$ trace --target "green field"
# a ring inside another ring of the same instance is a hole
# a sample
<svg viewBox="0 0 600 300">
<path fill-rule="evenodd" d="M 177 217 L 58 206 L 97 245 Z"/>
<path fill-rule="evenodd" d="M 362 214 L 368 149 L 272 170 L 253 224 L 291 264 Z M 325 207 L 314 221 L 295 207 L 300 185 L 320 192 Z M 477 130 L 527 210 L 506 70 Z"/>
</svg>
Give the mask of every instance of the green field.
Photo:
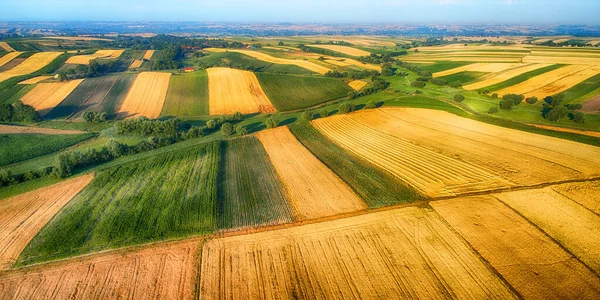
<svg viewBox="0 0 600 300">
<path fill-rule="evenodd" d="M 19 100 L 36 86 L 34 85 L 28 85 L 16 84 L 0 92 L 0 103 L 9 103 L 11 104 L 16 102 Z"/>
<path fill-rule="evenodd" d="M 439 72 L 456 68 L 467 65 L 472 64 L 471 62 L 464 62 L 444 61 L 439 61 L 433 64 L 413 64 L 424 70 L 429 71 L 433 73 Z"/>
<path fill-rule="evenodd" d="M 465 84 L 473 82 L 477 80 L 488 73 L 480 72 L 473 72 L 468 71 L 464 72 L 459 73 L 441 77 L 438 78 L 446 80 L 449 83 L 456 82 L 454 81 L 459 81 Z"/>
<path fill-rule="evenodd" d="M 0 166 L 4 166 L 61 150 L 88 139 L 94 136 L 95 134 L 61 135 L 31 134 L 4 134 L 0 136 Z"/>
<path fill-rule="evenodd" d="M 215 63 L 222 64 L 219 66 L 252 66 L 256 72 L 286 73 L 291 74 L 315 74 L 311 71 L 294 65 L 275 64 L 262 61 L 240 53 L 232 52 L 220 52 L 218 53 L 211 53 L 204 57 L 198 59 L 198 61 L 206 65 Z M 192 64 L 191 60 L 186 63 Z"/>
<path fill-rule="evenodd" d="M 221 227 L 226 228 L 245 227 L 269 224 L 287 223 L 292 221 L 292 213 L 284 195 L 284 190 L 263 146 L 255 137 L 245 137 L 221 142 L 222 157 L 219 182 L 219 190 Z"/>
<path fill-rule="evenodd" d="M 348 92 L 353 91 L 348 85 L 341 80 L 335 78 L 331 78 L 310 76 L 286 75 L 262 73 L 255 73 L 263 89 L 275 107 L 280 111 L 284 111 L 310 107 L 332 100 L 348 96 Z"/>
<path fill-rule="evenodd" d="M 161 116 L 196 116 L 209 115 L 208 76 L 205 70 L 195 72 L 175 75 L 171 76 L 168 90 Z"/>
<path fill-rule="evenodd" d="M 325 164 L 350 186 L 365 202 L 369 207 L 374 208 L 415 201 L 425 198 L 414 189 L 403 183 L 391 174 L 375 166 L 354 154 L 338 146 L 325 137 L 315 129 L 312 125 L 306 123 L 304 124 L 294 124 L 289 126 L 290 129 L 303 145 L 308 149 L 320 160 Z"/>
<path fill-rule="evenodd" d="M 21 254 L 20 263 L 25 264 L 140 243 L 184 237 L 196 234 L 204 234 L 212 232 L 218 228 L 217 207 L 217 174 L 220 152 L 218 143 L 211 143 L 203 146 L 189 148 L 184 151 L 174 151 L 133 163 L 121 165 L 98 172 L 94 180 L 77 196 L 66 205 L 38 234 Z"/>
<path fill-rule="evenodd" d="M 583 81 L 571 88 L 564 92 L 566 101 L 572 102 L 578 102 L 582 103 L 589 99 L 583 96 L 592 93 L 600 89 L 600 75 L 596 75 Z"/>
<path fill-rule="evenodd" d="M 493 85 L 484 88 L 491 91 L 496 91 L 518 84 L 527 80 L 534 77 L 561 67 L 566 65 L 556 64 L 542 68 L 521 74 L 506 81 Z"/>
</svg>

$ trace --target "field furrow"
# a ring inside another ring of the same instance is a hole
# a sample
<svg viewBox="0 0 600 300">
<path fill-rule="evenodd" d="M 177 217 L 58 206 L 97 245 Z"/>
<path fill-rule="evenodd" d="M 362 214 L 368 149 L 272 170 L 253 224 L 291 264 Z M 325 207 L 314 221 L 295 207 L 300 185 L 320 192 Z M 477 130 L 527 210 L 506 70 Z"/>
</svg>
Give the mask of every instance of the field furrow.
<svg viewBox="0 0 600 300">
<path fill-rule="evenodd" d="M 254 73 L 248 71 L 226 68 L 207 68 L 208 76 L 209 104 L 210 115 L 230 115 L 236 112 L 247 114 L 260 112 L 265 113 L 271 113 L 277 111 L 267 97 Z"/>
<path fill-rule="evenodd" d="M 171 73 L 149 72 L 143 72 L 138 75 L 123 102 L 117 112 L 117 116 L 120 118 L 129 118 L 143 116 L 150 118 L 158 118 L 162 110 L 166 96 L 171 75 Z"/>
</svg>

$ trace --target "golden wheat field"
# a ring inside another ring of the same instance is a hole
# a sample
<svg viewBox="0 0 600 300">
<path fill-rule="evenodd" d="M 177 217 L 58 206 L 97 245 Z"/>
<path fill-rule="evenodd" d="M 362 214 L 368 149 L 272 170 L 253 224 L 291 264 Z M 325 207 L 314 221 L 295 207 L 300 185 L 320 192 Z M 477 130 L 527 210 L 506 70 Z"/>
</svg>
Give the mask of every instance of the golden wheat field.
<svg viewBox="0 0 600 300">
<path fill-rule="evenodd" d="M 586 65 L 600 65 L 600 57 L 589 57 L 567 56 L 535 56 L 531 55 L 529 56 L 525 56 L 522 60 L 522 62 L 527 63 L 540 63 L 561 64 Z"/>
<path fill-rule="evenodd" d="M 431 202 L 430 204 L 442 217 L 456 231 L 525 299 L 595 299 L 600 297 L 600 278 L 586 267 L 575 257 L 564 250 L 538 229 L 514 211 L 491 196 L 478 196 L 474 197 Z"/>
<path fill-rule="evenodd" d="M 24 85 L 36 84 L 40 82 L 54 77 L 55 76 L 47 75 L 41 75 L 43 76 L 39 76 L 22 81 L 17 84 L 26 84 Z"/>
<path fill-rule="evenodd" d="M 9 53 L 4 55 L 5 56 L 0 57 L 0 67 L 5 65 L 22 54 L 22 52 L 13 52 Z"/>
<path fill-rule="evenodd" d="M 598 66 L 592 66 L 581 71 L 562 78 L 551 83 L 539 89 L 530 92 L 525 94 L 526 97 L 536 96 L 540 99 L 563 92 L 592 77 L 600 74 L 600 65 Z"/>
<path fill-rule="evenodd" d="M 531 126 L 556 131 L 573 133 L 595 137 L 600 138 L 600 132 L 596 131 L 582 130 L 568 128 L 562 127 L 543 125 L 533 124 L 528 124 Z"/>
<path fill-rule="evenodd" d="M 246 114 L 259 112 L 268 113 L 277 111 L 266 95 L 254 73 L 248 71 L 226 68 L 207 68 L 208 77 L 209 97 L 209 110 L 211 115 L 230 115 L 236 112 L 240 112 Z"/>
<path fill-rule="evenodd" d="M 150 60 L 153 56 L 155 52 L 155 50 L 147 50 L 144 54 L 143 59 L 148 60 Z"/>
<path fill-rule="evenodd" d="M 359 91 L 363 88 L 368 85 L 368 83 L 364 81 L 360 80 L 355 80 L 351 82 L 348 85 L 352 88 L 357 91 Z"/>
<path fill-rule="evenodd" d="M 359 210 L 366 209 L 366 205 L 343 181 L 306 149 L 285 126 L 256 133 L 263 145 L 275 169 L 283 184 L 288 199 L 294 211 L 296 220 L 302 220 L 328 216 Z"/>
<path fill-rule="evenodd" d="M 15 51 L 15 49 L 11 47 L 8 43 L 4 42 L 0 42 L 0 48 L 4 49 L 4 51 L 11 52 Z"/>
<path fill-rule="evenodd" d="M 117 116 L 120 118 L 130 118 L 144 116 L 148 118 L 158 118 L 162 110 L 168 89 L 171 73 L 151 72 L 142 72 L 136 78 L 125 99 L 117 112 Z"/>
<path fill-rule="evenodd" d="M 78 79 L 65 82 L 43 83 L 38 84 L 24 96 L 20 99 L 23 103 L 32 106 L 43 116 L 48 113 L 65 99 L 84 79 Z"/>
<path fill-rule="evenodd" d="M 506 94 L 527 94 L 534 91 L 539 89 L 549 84 L 558 80 L 572 75 L 583 70 L 590 68 L 590 66 L 584 65 L 569 65 L 542 74 L 529 79 L 525 81 L 515 85 L 496 91 L 500 97 Z"/>
<path fill-rule="evenodd" d="M 141 67 L 141 66 L 143 62 L 142 60 L 134 60 L 130 65 L 128 68 L 131 69 L 136 69 L 140 67 Z"/>
<path fill-rule="evenodd" d="M 600 180 L 595 181 L 589 181 L 577 183 L 569 183 L 558 185 L 552 186 L 552 189 L 558 193 L 578 203 L 587 208 L 596 214 L 600 215 L 600 198 L 596 196 L 600 193 Z"/>
<path fill-rule="evenodd" d="M 83 36 L 76 36 L 72 37 L 64 36 L 49 36 L 47 37 L 42 37 L 42 38 L 59 40 L 74 41 L 113 41 L 109 39 Z"/>
<path fill-rule="evenodd" d="M 79 55 L 71 57 L 65 62 L 68 64 L 81 64 L 85 65 L 89 64 L 89 61 L 92 60 L 99 58 L 117 58 L 121 56 L 124 51 L 125 50 L 99 50 L 94 53 L 95 54 L 85 55 Z"/>
<path fill-rule="evenodd" d="M 6 199 L 0 200 L 0 271 L 8 269 L 13 265 L 21 252 L 33 238 L 59 210 L 85 187 L 93 178 L 94 174 L 88 174 L 30 192 Z"/>
<path fill-rule="evenodd" d="M 11 78 L 36 72 L 44 67 L 50 63 L 55 59 L 63 53 L 60 52 L 41 52 L 33 55 L 18 65 L 11 69 L 0 73 L 0 83 Z"/>
<path fill-rule="evenodd" d="M 352 56 L 358 56 L 356 57 L 364 56 L 368 56 L 371 54 L 370 52 L 355 48 L 349 46 L 333 45 L 316 44 L 312 44 L 307 46 L 312 47 L 324 49 L 333 51 Z"/>
<path fill-rule="evenodd" d="M 503 71 L 514 68 L 520 66 L 520 64 L 510 63 L 475 63 L 464 66 L 444 71 L 434 73 L 432 77 L 441 77 L 455 74 L 468 71 L 471 72 L 477 72 L 494 73 Z"/>
<path fill-rule="evenodd" d="M 337 220 L 254 234 L 213 240 L 208 242 L 203 249 L 200 287 L 201 297 L 209 299 L 240 299 L 244 298 L 291 299 L 315 298 L 320 299 L 407 299 L 411 298 L 434 299 L 447 297 L 481 299 L 493 298 L 502 299 L 515 299 L 515 295 L 457 235 L 446 227 L 437 214 L 427 209 L 409 207 Z"/>
<path fill-rule="evenodd" d="M 513 68 L 512 68 L 503 72 L 500 72 L 490 77 L 485 77 L 480 81 L 467 85 L 463 86 L 464 89 L 469 91 L 472 90 L 476 90 L 500 83 L 525 73 L 529 72 L 552 65 L 553 64 L 526 64 Z"/>
<path fill-rule="evenodd" d="M 260 60 L 271 63 L 280 64 L 296 65 L 297 66 L 321 74 L 327 73 L 330 69 L 312 62 L 303 60 L 289 59 L 275 57 L 261 52 L 249 50 L 241 50 L 233 49 L 229 50 L 217 49 L 204 49 L 209 51 L 218 52 L 230 51 L 240 53 L 254 58 Z"/>
<path fill-rule="evenodd" d="M 344 67 L 347 66 L 355 66 L 372 70 L 381 71 L 381 67 L 376 65 L 361 62 L 357 60 L 348 58 L 339 58 L 323 56 L 326 58 L 325 62 L 331 64 Z"/>
</svg>

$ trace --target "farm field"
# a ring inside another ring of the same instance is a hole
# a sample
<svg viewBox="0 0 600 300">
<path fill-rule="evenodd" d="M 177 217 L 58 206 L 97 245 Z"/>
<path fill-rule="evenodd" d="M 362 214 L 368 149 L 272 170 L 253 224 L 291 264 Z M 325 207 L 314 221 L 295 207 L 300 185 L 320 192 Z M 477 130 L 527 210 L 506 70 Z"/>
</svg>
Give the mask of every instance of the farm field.
<svg viewBox="0 0 600 300">
<path fill-rule="evenodd" d="M 194 295 L 194 288 L 198 275 L 198 266 L 200 241 L 187 241 L 183 242 L 146 247 L 140 249 L 116 251 L 73 260 L 20 269 L 3 274 L 0 278 L 0 294 L 7 298 L 22 299 L 43 299 L 47 298 L 66 299 L 90 299 L 113 298 L 144 299 L 192 299 Z"/>
<path fill-rule="evenodd" d="M 62 130 L 49 128 L 37 127 L 22 126 L 4 125 L 0 125 L 0 134 L 49 134 L 53 135 L 62 134 L 83 134 L 86 132 L 74 130 Z"/>
<path fill-rule="evenodd" d="M 255 74 L 248 71 L 226 68 L 211 68 L 206 70 L 208 74 L 209 108 L 210 115 L 230 115 L 236 112 L 240 112 L 243 114 L 247 114 L 260 112 L 265 113 L 271 113 L 277 111 L 263 90 Z"/>
<path fill-rule="evenodd" d="M 253 68 L 255 72 L 264 72 L 288 74 L 316 74 L 312 71 L 295 65 L 287 64 L 280 64 L 263 61 L 241 53 L 228 51 L 226 52 L 211 52 L 207 55 L 198 59 L 201 63 L 209 66 L 213 65 L 224 66 L 247 66 Z"/>
<path fill-rule="evenodd" d="M 377 65 L 365 63 L 362 62 L 354 59 L 348 58 L 343 58 L 329 57 L 324 61 L 327 63 L 332 64 L 338 66 L 354 66 L 371 70 L 380 71 L 381 71 L 381 67 Z"/>
<path fill-rule="evenodd" d="M 14 264 L 21 252 L 29 242 L 59 210 L 84 188 L 93 178 L 94 174 L 90 174 L 67 180 L 57 184 L 13 197 L 0 201 L 0 271 L 8 269 Z"/>
<path fill-rule="evenodd" d="M 368 83 L 364 81 L 360 80 L 354 80 L 348 84 L 350 87 L 356 91 L 360 91 L 363 88 L 368 85 Z"/>
<path fill-rule="evenodd" d="M 327 78 L 311 76 L 290 75 L 261 73 L 255 73 L 260 85 L 268 98 L 278 111 L 285 111 L 311 107 L 329 101 L 346 97 L 351 90 L 347 84 L 340 80 L 335 78 Z"/>
<path fill-rule="evenodd" d="M 275 57 L 258 51 L 246 50 L 231 49 L 227 51 L 240 53 L 254 58 L 260 60 L 271 63 L 277 64 L 281 64 L 294 65 L 320 74 L 324 74 L 330 70 L 330 69 L 312 62 L 303 60 L 289 59 Z M 211 51 L 222 52 L 222 50 L 216 49 L 208 49 Z"/>
<path fill-rule="evenodd" d="M 12 48 L 8 43 L 4 42 L 0 42 L 0 49 L 1 47 L 4 51 L 11 52 L 16 50 Z"/>
<path fill-rule="evenodd" d="M 155 50 L 149 50 L 145 51 L 145 52 L 143 56 L 143 59 L 147 60 L 151 60 L 155 52 Z"/>
<path fill-rule="evenodd" d="M 213 299 L 232 298 L 318 298 L 330 299 L 359 298 L 444 298 L 450 295 L 457 298 L 493 298 L 512 299 L 517 297 L 510 290 L 456 234 L 449 230 L 434 212 L 426 209 L 411 207 L 285 229 L 209 241 L 203 249 L 200 287 L 201 297 Z"/>
<path fill-rule="evenodd" d="M 600 296 L 600 278 L 586 267 L 573 256 L 565 251 L 542 232 L 532 225 L 518 214 L 491 196 L 479 196 L 473 197 L 431 202 L 430 204 L 441 216 L 455 230 L 518 292 L 525 298 L 571 298 L 592 299 Z"/>
<path fill-rule="evenodd" d="M 587 182 L 575 183 L 570 183 L 559 185 L 552 186 L 552 189 L 556 192 L 580 204 L 595 213 L 600 215 L 600 200 L 597 196 L 600 192 L 600 181 L 585 181 Z"/>
<path fill-rule="evenodd" d="M 552 126 L 540 125 L 532 125 L 532 126 L 545 129 L 562 132 L 566 132 L 573 133 L 590 136 L 600 138 L 600 132 L 596 131 L 579 130 L 561 127 Z"/>
<path fill-rule="evenodd" d="M 77 79 L 65 82 L 45 83 L 38 84 L 20 100 L 25 104 L 33 106 L 40 115 L 44 116 L 49 113 L 75 90 L 85 79 Z"/>
<path fill-rule="evenodd" d="M 63 54 L 59 52 L 43 52 L 39 53 L 36 53 L 18 65 L 6 71 L 0 73 L 0 83 L 14 77 L 30 74 L 35 72 L 43 68 L 61 55 Z"/>
<path fill-rule="evenodd" d="M 129 66 L 128 69 L 137 69 L 141 67 L 143 62 L 142 60 L 136 60 L 138 59 L 134 60 Z"/>
<path fill-rule="evenodd" d="M 543 68 L 550 66 L 552 64 L 525 64 L 511 69 L 504 72 L 499 72 L 493 75 L 475 83 L 463 86 L 464 89 L 469 91 L 472 90 L 476 90 L 504 82 L 511 79 L 523 74 Z"/>
<path fill-rule="evenodd" d="M 42 75 L 44 76 L 39 76 L 29 79 L 20 82 L 17 84 L 22 84 L 29 85 L 36 84 L 40 82 L 54 77 L 50 75 Z"/>
<path fill-rule="evenodd" d="M 371 53 L 363 50 L 347 46 L 335 45 L 312 44 L 307 46 L 312 47 L 324 49 L 333 51 L 352 56 L 360 57 L 363 56 L 369 56 Z"/>
<path fill-rule="evenodd" d="M 158 118 L 162 110 L 168 89 L 171 73 L 149 72 L 143 72 L 138 75 L 133 83 L 121 105 L 117 111 L 117 117 L 122 118 L 127 118 L 143 116 L 150 118 Z"/>
<path fill-rule="evenodd" d="M 285 126 L 274 129 L 259 132 L 256 136 L 263 145 L 270 160 L 283 184 L 288 199 L 293 209 L 295 219 L 304 220 L 322 217 L 359 210 L 366 209 L 365 203 L 338 177 L 306 149 Z"/>
<path fill-rule="evenodd" d="M 0 166 L 4 166 L 10 164 L 61 150 L 91 138 L 94 134 L 87 133 L 79 134 L 64 134 L 59 135 L 55 134 L 11 134 L 0 134 Z"/>
<path fill-rule="evenodd" d="M 22 52 L 10 52 L 12 53 L 8 53 L 1 57 L 0 58 L 0 67 L 1 67 L 7 64 L 11 61 L 16 58 L 22 54 Z"/>
<path fill-rule="evenodd" d="M 554 95 L 566 91 L 580 83 L 599 74 L 600 74 L 600 66 L 593 66 L 573 74 L 569 76 L 564 77 L 549 84 L 539 89 L 525 94 L 526 97 L 536 96 L 541 99 L 545 97 Z"/>
<path fill-rule="evenodd" d="M 500 72 L 517 67 L 521 66 L 520 64 L 508 63 L 476 63 L 447 70 L 433 73 L 434 78 L 438 77 L 442 77 L 459 73 L 464 72 L 474 72 L 493 73 Z"/>
<path fill-rule="evenodd" d="M 209 144 L 158 155 L 144 160 L 116 166 L 97 172 L 95 179 L 62 210 L 31 242 L 20 257 L 20 263 L 27 264 L 130 245 L 209 233 L 218 229 L 216 184 L 220 152 L 218 141 Z"/>
<path fill-rule="evenodd" d="M 527 94 L 537 90 L 545 86 L 563 78 L 567 77 L 589 68 L 589 66 L 585 65 L 568 65 L 542 74 L 520 83 L 503 89 L 496 92 L 501 96 L 507 94 Z"/>
<path fill-rule="evenodd" d="M 111 59 L 115 59 L 120 57 L 125 50 L 97 50 L 94 54 L 86 55 L 79 55 L 71 57 L 65 62 L 68 64 L 80 64 L 85 65 L 89 64 L 89 60 L 94 60 L 100 58 Z"/>
<path fill-rule="evenodd" d="M 287 202 L 285 192 L 274 168 L 263 146 L 254 136 L 251 136 L 222 142 L 222 162 L 221 179 L 219 183 L 219 193 L 223 198 L 220 211 L 221 228 L 241 228 L 292 222 L 292 211 Z"/>
<path fill-rule="evenodd" d="M 207 71 L 203 70 L 190 73 L 180 74 L 171 76 L 168 91 L 161 114 L 161 116 L 196 116 L 209 114 L 209 97 L 208 76 Z"/>
</svg>

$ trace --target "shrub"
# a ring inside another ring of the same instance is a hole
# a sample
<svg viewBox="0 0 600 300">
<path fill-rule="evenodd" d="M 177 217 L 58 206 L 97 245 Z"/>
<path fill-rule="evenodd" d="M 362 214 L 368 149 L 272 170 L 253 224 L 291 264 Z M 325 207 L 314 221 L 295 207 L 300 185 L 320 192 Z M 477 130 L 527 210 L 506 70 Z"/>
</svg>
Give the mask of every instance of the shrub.
<svg viewBox="0 0 600 300">
<path fill-rule="evenodd" d="M 455 96 L 454 94 L 453 100 L 457 102 L 462 102 L 465 98 L 465 96 L 461 94 L 456 94 Z"/>
<path fill-rule="evenodd" d="M 416 81 L 427 82 L 430 80 L 430 77 L 420 77 L 416 78 Z"/>
<path fill-rule="evenodd" d="M 572 114 L 572 120 L 576 123 L 585 123 L 585 115 L 581 112 L 576 112 Z"/>
<path fill-rule="evenodd" d="M 279 123 L 280 122 L 276 119 L 272 117 L 270 117 L 266 119 L 265 124 L 267 128 L 274 128 L 278 127 Z"/>
<path fill-rule="evenodd" d="M 238 125 L 236 128 L 236 133 L 241 136 L 249 134 L 248 133 L 248 131 L 246 127 L 241 125 Z"/>
<path fill-rule="evenodd" d="M 411 81 L 411 86 L 419 88 L 422 88 L 426 86 L 426 83 L 421 81 L 413 81 L 412 83 Z"/>
<path fill-rule="evenodd" d="M 222 134 L 226 136 L 231 136 L 229 135 L 233 134 L 233 125 L 230 123 L 226 122 L 222 124 L 220 130 Z"/>
<path fill-rule="evenodd" d="M 105 122 L 107 119 L 107 114 L 104 112 L 100 113 L 92 111 L 84 111 L 82 115 L 82 118 L 85 122 L 90 123 L 98 123 Z"/>
<path fill-rule="evenodd" d="M 449 84 L 450 87 L 455 88 L 459 88 L 463 86 L 462 82 L 457 80 L 458 81 L 455 81 Z"/>
<path fill-rule="evenodd" d="M 446 80 L 438 78 L 433 78 L 429 81 L 432 83 L 436 85 L 443 86 L 447 84 L 448 82 Z"/>
<path fill-rule="evenodd" d="M 500 104 L 500 108 L 508 110 L 512 109 L 514 102 L 511 100 L 501 100 L 499 106 Z"/>
<path fill-rule="evenodd" d="M 372 101 L 368 101 L 365 106 L 366 109 L 373 109 L 377 107 L 377 103 L 375 101 L 371 100 Z"/>
<path fill-rule="evenodd" d="M 498 93 L 493 93 L 491 97 L 494 99 L 497 99 L 499 97 Z"/>
<path fill-rule="evenodd" d="M 197 126 L 193 126 L 184 134 L 185 139 L 196 138 L 204 136 L 204 129 L 201 127 Z"/>
<path fill-rule="evenodd" d="M 355 99 L 356 95 L 357 94 L 353 91 L 348 92 L 348 96 L 347 94 L 348 99 L 353 100 L 351 99 Z"/>
<path fill-rule="evenodd" d="M 579 110 L 584 106 L 581 104 L 567 104 L 566 106 L 569 110 L 573 111 L 577 110 Z"/>
<path fill-rule="evenodd" d="M 424 93 L 420 90 L 416 90 L 415 93 L 415 94 L 419 95 Z"/>
<path fill-rule="evenodd" d="M 488 114 L 494 114 L 498 112 L 499 111 L 497 107 L 493 107 L 488 110 Z"/>
<path fill-rule="evenodd" d="M 533 96 L 526 99 L 526 101 L 527 103 L 532 105 L 538 102 L 540 100 L 537 97 Z"/>
<path fill-rule="evenodd" d="M 305 111 L 301 114 L 301 118 L 306 121 L 309 121 L 314 119 L 314 113 L 311 111 Z"/>
<path fill-rule="evenodd" d="M 235 121 L 241 121 L 243 117 L 242 113 L 240 112 L 235 112 L 232 116 L 232 120 Z"/>
<path fill-rule="evenodd" d="M 505 101 L 512 101 L 514 105 L 518 105 L 523 101 L 525 97 L 523 95 L 513 94 L 507 94 L 502 97 L 502 99 Z"/>
<path fill-rule="evenodd" d="M 6 186 L 10 185 L 14 183 L 14 179 L 10 170 L 6 169 L 0 169 L 0 186 Z"/>
<path fill-rule="evenodd" d="M 339 113 L 344 114 L 351 112 L 354 110 L 354 104 L 350 103 L 344 103 L 340 105 L 339 109 Z"/>
<path fill-rule="evenodd" d="M 208 129 L 212 129 L 216 128 L 216 124 L 217 125 L 215 120 L 210 120 L 206 122 L 206 126 Z"/>
<path fill-rule="evenodd" d="M 320 110 L 319 114 L 321 118 L 327 117 L 329 112 L 328 111 L 328 110 L 324 108 L 325 109 L 321 109 L 321 112 Z"/>
</svg>

